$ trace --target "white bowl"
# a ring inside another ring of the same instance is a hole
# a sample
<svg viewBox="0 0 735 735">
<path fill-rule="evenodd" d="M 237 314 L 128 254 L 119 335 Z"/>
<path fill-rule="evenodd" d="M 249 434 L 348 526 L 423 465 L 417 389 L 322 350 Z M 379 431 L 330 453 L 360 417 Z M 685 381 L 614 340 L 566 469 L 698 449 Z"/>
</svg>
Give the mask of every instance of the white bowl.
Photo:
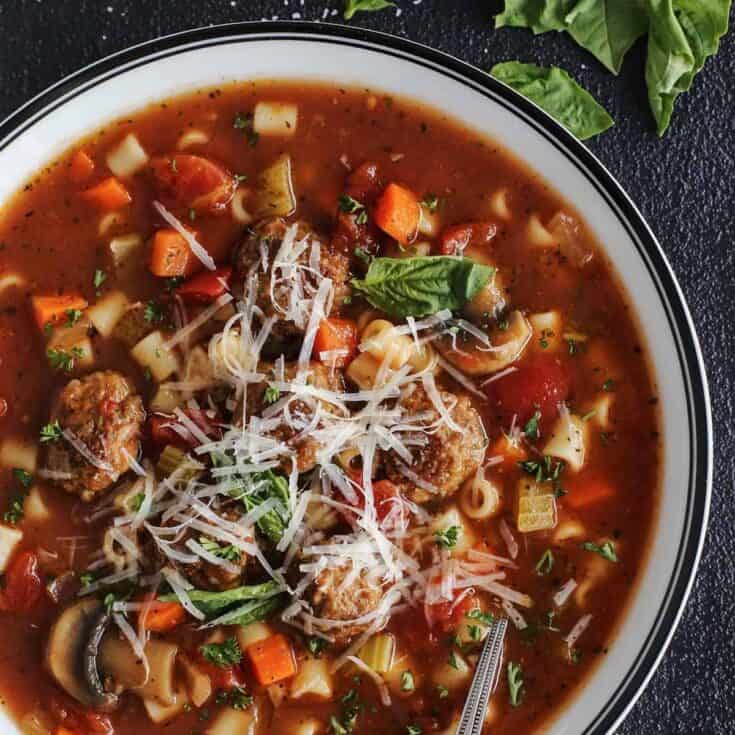
<svg viewBox="0 0 735 735">
<path fill-rule="evenodd" d="M 36 97 L 0 125 L 0 203 L 13 194 L 21 184 L 68 145 L 92 129 L 161 98 L 236 79 L 281 78 L 318 80 L 377 88 L 394 95 L 406 95 L 444 111 L 496 139 L 549 180 L 586 218 L 621 276 L 641 323 L 654 364 L 665 438 L 661 505 L 647 560 L 632 601 L 609 652 L 577 696 L 549 725 L 548 735 L 599 735 L 613 731 L 644 688 L 668 645 L 688 595 L 698 563 L 709 509 L 712 459 L 712 429 L 706 377 L 691 318 L 665 256 L 638 210 L 602 165 L 589 151 L 542 111 L 484 73 L 450 56 L 399 38 L 354 28 L 304 23 L 243 23 L 185 32 L 131 48 L 85 68 Z M 16 726 L 0 713 L 0 733 L 16 733 Z"/>
</svg>

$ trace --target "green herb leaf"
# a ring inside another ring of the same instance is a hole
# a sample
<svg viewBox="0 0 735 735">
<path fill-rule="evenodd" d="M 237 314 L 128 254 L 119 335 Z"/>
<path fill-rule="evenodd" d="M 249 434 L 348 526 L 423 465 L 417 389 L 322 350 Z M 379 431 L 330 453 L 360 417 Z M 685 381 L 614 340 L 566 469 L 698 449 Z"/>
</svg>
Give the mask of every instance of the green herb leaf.
<svg viewBox="0 0 735 735">
<path fill-rule="evenodd" d="M 448 661 L 449 666 L 456 670 L 459 670 L 460 666 L 454 650 L 451 650 L 449 654 Z"/>
<path fill-rule="evenodd" d="M 28 489 L 32 483 L 33 479 L 32 474 L 25 470 L 20 468 L 13 468 L 12 473 L 13 477 L 21 484 L 23 488 Z"/>
<path fill-rule="evenodd" d="M 235 545 L 221 545 L 209 538 L 202 536 L 197 540 L 204 550 L 222 559 L 232 562 L 238 562 L 241 558 L 241 551 Z"/>
<path fill-rule="evenodd" d="M 476 620 L 488 626 L 493 624 L 495 620 L 495 616 L 493 614 L 484 612 L 479 608 L 473 608 L 467 612 L 466 617 L 473 620 Z"/>
<path fill-rule="evenodd" d="M 363 204 L 347 194 L 341 194 L 339 197 L 339 210 L 344 213 L 352 214 L 365 209 Z"/>
<path fill-rule="evenodd" d="M 8 509 L 3 515 L 3 518 L 5 522 L 11 525 L 16 525 L 24 518 L 24 505 L 26 494 L 24 493 L 11 499 Z"/>
<path fill-rule="evenodd" d="M 511 705 L 515 707 L 519 706 L 522 696 L 524 684 L 522 666 L 518 663 L 510 661 L 507 667 L 507 678 L 509 690 L 509 694 Z"/>
<path fill-rule="evenodd" d="M 410 692 L 414 691 L 415 687 L 415 679 L 413 673 L 409 670 L 402 672 L 401 677 L 401 692 Z"/>
<path fill-rule="evenodd" d="M 436 544 L 440 547 L 446 549 L 452 549 L 457 543 L 459 536 L 461 530 L 459 526 L 454 525 L 442 531 L 436 531 L 434 534 Z"/>
<path fill-rule="evenodd" d="M 263 395 L 263 399 L 266 404 L 272 404 L 278 401 L 280 397 L 280 389 L 272 385 L 268 385 L 265 390 Z"/>
<path fill-rule="evenodd" d="M 82 318 L 83 314 L 82 310 L 76 309 L 69 309 L 64 312 L 67 318 L 65 325 L 68 329 L 73 326 Z"/>
<path fill-rule="evenodd" d="M 353 288 L 363 295 L 372 305 L 391 315 L 404 318 L 408 316 L 420 317 L 432 315 L 443 309 L 458 310 L 487 284 L 494 272 L 492 267 L 475 263 L 471 259 L 448 256 L 421 256 L 409 258 L 374 258 L 364 279 L 352 279 Z"/>
<path fill-rule="evenodd" d="M 512 26 L 529 28 L 536 34 L 552 31 L 567 31 L 578 44 L 594 55 L 602 64 L 615 74 L 619 72 L 624 56 L 636 40 L 647 32 L 648 22 L 641 0 L 582 0 L 575 2 L 568 0 L 506 0 L 504 11 L 496 17 L 495 28 Z"/>
<path fill-rule="evenodd" d="M 95 580 L 95 576 L 93 572 L 81 572 L 78 577 L 80 583 L 82 587 L 88 587 Z"/>
<path fill-rule="evenodd" d="M 204 590 L 190 590 L 187 594 L 194 605 L 209 618 L 217 617 L 233 606 L 245 602 L 262 602 L 277 599 L 280 589 L 277 583 L 272 580 L 261 584 L 242 586 L 219 592 Z M 161 601 L 177 601 L 178 599 L 174 593 L 160 596 Z"/>
<path fill-rule="evenodd" d="M 50 366 L 54 369 L 61 370 L 65 372 L 71 372 L 74 368 L 76 360 L 84 356 L 84 352 L 80 347 L 76 346 L 69 351 L 52 348 L 47 349 L 47 356 Z"/>
<path fill-rule="evenodd" d="M 351 20 L 354 15 L 358 12 L 373 12 L 378 11 L 395 6 L 395 3 L 384 0 L 346 0 L 344 15 L 344 20 Z"/>
<path fill-rule="evenodd" d="M 62 429 L 58 420 L 56 420 L 43 426 L 40 431 L 40 441 L 43 443 L 55 441 L 59 440 L 62 436 Z"/>
<path fill-rule="evenodd" d="M 618 562 L 618 558 L 613 543 L 609 541 L 606 541 L 600 545 L 590 542 L 585 542 L 582 544 L 582 548 L 587 551 L 598 554 L 603 558 L 611 562 Z"/>
<path fill-rule="evenodd" d="M 428 192 L 420 203 L 425 208 L 432 213 L 436 212 L 439 205 L 439 199 L 436 195 Z"/>
<path fill-rule="evenodd" d="M 323 638 L 314 636 L 308 639 L 307 644 L 307 648 L 314 658 L 319 658 L 324 651 L 329 646 L 329 642 Z"/>
<path fill-rule="evenodd" d="M 236 638 L 232 636 L 220 644 L 214 643 L 200 646 L 200 650 L 203 656 L 207 661 L 220 668 L 227 668 L 239 663 L 242 659 L 242 652 Z"/>
<path fill-rule="evenodd" d="M 608 392 L 613 392 L 615 389 L 615 381 L 611 378 L 607 378 L 609 379 L 605 380 L 602 386 L 603 391 Z"/>
<path fill-rule="evenodd" d="M 150 300 L 146 305 L 144 311 L 144 320 L 149 323 L 157 323 L 163 321 L 165 317 L 161 306 L 156 301 Z"/>
<path fill-rule="evenodd" d="M 422 735 L 423 729 L 419 725 L 413 724 L 409 724 L 406 729 L 407 735 Z"/>
<path fill-rule="evenodd" d="M 614 121 L 599 103 L 565 71 L 557 67 L 545 68 L 532 64 L 525 64 L 515 60 L 494 65 L 490 72 L 492 76 L 510 86 L 515 90 L 539 106 L 581 140 L 585 140 L 603 132 L 614 125 Z"/>
<path fill-rule="evenodd" d="M 107 279 L 107 275 L 105 271 L 100 269 L 96 269 L 93 276 L 93 283 L 94 287 L 98 290 L 101 286 Z"/>
<path fill-rule="evenodd" d="M 523 432 L 528 439 L 533 440 L 538 439 L 540 435 L 539 428 L 539 424 L 541 417 L 541 411 L 536 410 L 525 426 Z"/>
<path fill-rule="evenodd" d="M 535 566 L 535 571 L 542 576 L 549 574 L 553 569 L 555 563 L 555 559 L 553 553 L 550 549 L 547 549 L 541 557 Z"/>
<path fill-rule="evenodd" d="M 439 698 L 439 699 L 443 699 L 448 697 L 449 696 L 449 692 L 448 688 L 442 685 L 437 685 L 436 688 Z"/>
</svg>

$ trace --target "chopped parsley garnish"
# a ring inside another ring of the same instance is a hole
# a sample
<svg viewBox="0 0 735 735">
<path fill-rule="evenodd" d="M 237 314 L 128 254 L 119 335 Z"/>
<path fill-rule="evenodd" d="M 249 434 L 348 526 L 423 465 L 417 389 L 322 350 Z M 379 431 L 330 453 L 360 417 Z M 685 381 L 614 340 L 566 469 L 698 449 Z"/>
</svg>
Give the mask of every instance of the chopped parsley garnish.
<svg viewBox="0 0 735 735">
<path fill-rule="evenodd" d="M 84 352 L 81 347 L 75 346 L 68 351 L 59 349 L 51 348 L 47 349 L 47 356 L 50 366 L 54 369 L 66 372 L 71 372 L 74 368 L 76 360 L 84 356 Z"/>
<path fill-rule="evenodd" d="M 246 181 L 248 180 L 248 176 L 243 174 L 235 174 L 235 179 L 237 183 L 241 183 Z"/>
<path fill-rule="evenodd" d="M 467 612 L 466 617 L 472 620 L 475 620 L 489 626 L 493 624 L 495 620 L 495 616 L 493 614 L 484 612 L 479 608 L 473 608 Z"/>
<path fill-rule="evenodd" d="M 157 323 L 163 321 L 165 317 L 161 305 L 152 300 L 147 302 L 144 311 L 144 318 L 147 323 Z"/>
<path fill-rule="evenodd" d="M 280 397 L 280 389 L 272 385 L 268 385 L 265 390 L 263 395 L 263 399 L 266 404 L 272 404 L 278 401 Z"/>
<path fill-rule="evenodd" d="M 173 277 L 167 278 L 165 283 L 166 289 L 169 293 L 174 291 L 183 283 L 185 279 L 180 276 L 175 276 Z"/>
<path fill-rule="evenodd" d="M 414 691 L 415 687 L 415 681 L 413 673 L 409 670 L 402 672 L 401 677 L 401 692 L 410 692 Z"/>
<path fill-rule="evenodd" d="M 409 724 L 406 729 L 407 735 L 422 735 L 423 729 L 419 725 L 413 724 Z"/>
<path fill-rule="evenodd" d="M 555 561 L 554 555 L 550 549 L 546 549 L 546 550 L 541 557 L 535 566 L 536 573 L 542 576 L 549 574 L 553 569 Z"/>
<path fill-rule="evenodd" d="M 458 671 L 460 668 L 459 662 L 457 658 L 454 650 L 451 650 L 449 654 L 448 661 L 449 666 Z"/>
<path fill-rule="evenodd" d="M 569 655 L 570 661 L 574 664 L 578 664 L 582 657 L 582 651 L 578 648 L 573 648 L 569 650 Z"/>
<path fill-rule="evenodd" d="M 68 329 L 73 326 L 82 318 L 83 314 L 82 310 L 78 309 L 69 309 L 64 312 L 67 318 L 65 325 Z"/>
<path fill-rule="evenodd" d="M 354 255 L 359 259 L 369 265 L 372 261 L 372 256 L 366 251 L 361 247 L 357 247 L 354 251 Z"/>
<path fill-rule="evenodd" d="M 358 213 L 355 221 L 359 225 L 363 225 L 367 223 L 368 219 L 368 215 L 366 210 L 363 210 Z"/>
<path fill-rule="evenodd" d="M 439 205 L 439 199 L 436 195 L 431 193 L 427 193 L 424 197 L 420 204 L 427 209 L 432 213 L 436 211 Z"/>
<path fill-rule="evenodd" d="M 13 468 L 12 473 L 13 477 L 26 489 L 29 488 L 32 483 L 33 478 L 31 474 L 27 471 L 23 469 L 19 468 Z"/>
<path fill-rule="evenodd" d="M 16 525 L 24 518 L 24 505 L 26 494 L 24 493 L 11 499 L 8 510 L 2 515 L 5 522 L 11 525 Z"/>
<path fill-rule="evenodd" d="M 460 528 L 459 526 L 453 525 L 442 531 L 436 531 L 434 534 L 436 543 L 440 548 L 451 549 L 455 547 L 459 538 Z"/>
<path fill-rule="evenodd" d="M 82 587 L 88 587 L 95 580 L 95 576 L 93 572 L 83 572 L 79 574 L 79 581 Z"/>
<path fill-rule="evenodd" d="M 233 127 L 244 132 L 249 146 L 254 148 L 257 144 L 260 137 L 259 133 L 255 132 L 253 125 L 253 115 L 249 114 L 237 113 L 233 121 Z"/>
<path fill-rule="evenodd" d="M 54 421 L 43 426 L 40 431 L 40 440 L 42 443 L 56 441 L 60 439 L 63 431 L 57 419 Z"/>
<path fill-rule="evenodd" d="M 43 327 L 44 336 L 48 338 L 53 334 L 53 322 L 47 322 Z"/>
<path fill-rule="evenodd" d="M 611 392 L 615 390 L 615 381 L 611 378 L 607 378 L 609 379 L 605 380 L 602 386 L 603 391 L 607 392 Z"/>
<path fill-rule="evenodd" d="M 224 546 L 206 537 L 203 536 L 199 537 L 199 543 L 205 551 L 227 561 L 236 562 L 240 560 L 241 556 L 241 552 L 235 545 L 228 545 Z"/>
<path fill-rule="evenodd" d="M 352 214 L 365 209 L 363 204 L 347 194 L 341 194 L 338 199 L 340 211 L 345 213 Z"/>
<path fill-rule="evenodd" d="M 351 688 L 341 699 L 342 710 L 340 716 L 332 715 L 330 719 L 330 733 L 333 735 L 347 735 L 353 732 L 356 725 L 358 715 L 364 706 L 359 699 L 357 690 Z"/>
<path fill-rule="evenodd" d="M 103 599 L 103 605 L 108 614 L 112 613 L 115 602 L 124 600 L 127 597 L 123 596 L 119 596 L 113 592 L 110 592 L 105 595 Z"/>
<path fill-rule="evenodd" d="M 231 689 L 219 691 L 214 702 L 218 705 L 226 705 L 236 710 L 243 711 L 250 707 L 254 701 L 252 696 L 248 694 L 247 690 L 241 686 L 237 686 Z"/>
<path fill-rule="evenodd" d="M 101 269 L 96 269 L 93 276 L 93 285 L 98 292 L 102 285 L 107 279 L 107 275 L 105 271 Z"/>
<path fill-rule="evenodd" d="M 437 685 L 436 688 L 437 694 L 438 692 L 439 699 L 443 699 L 448 697 L 449 696 L 449 692 L 448 688 L 442 685 Z"/>
<path fill-rule="evenodd" d="M 531 475 L 534 475 L 537 482 L 557 482 L 564 469 L 565 463 L 561 460 L 554 462 L 553 458 L 545 454 L 541 461 L 530 460 L 519 462 L 520 468 L 525 472 Z"/>
<path fill-rule="evenodd" d="M 239 663 L 242 659 L 242 652 L 236 638 L 232 636 L 220 644 L 214 643 L 200 646 L 200 650 L 203 657 L 210 663 L 220 668 L 227 668 Z"/>
<path fill-rule="evenodd" d="M 509 320 L 506 318 L 504 318 L 499 320 L 497 325 L 500 330 L 503 331 L 507 331 L 509 328 Z"/>
<path fill-rule="evenodd" d="M 603 558 L 611 562 L 618 562 L 618 558 L 613 543 L 610 541 L 606 541 L 600 545 L 590 542 L 584 542 L 581 547 L 586 551 L 598 554 Z"/>
<path fill-rule="evenodd" d="M 145 493 L 138 493 L 129 500 L 128 504 L 131 511 L 136 512 L 140 510 L 145 499 Z"/>
<path fill-rule="evenodd" d="M 548 348 L 549 344 L 549 338 L 555 337 L 555 333 L 551 330 L 547 329 L 543 329 L 541 332 L 541 336 L 539 340 L 540 346 L 544 349 Z"/>
<path fill-rule="evenodd" d="M 476 625 L 468 625 L 468 631 L 469 637 L 471 641 L 476 642 L 480 641 L 482 637 L 482 631 L 480 627 Z"/>
<path fill-rule="evenodd" d="M 540 433 L 539 423 L 541 418 L 541 412 L 537 409 L 525 425 L 523 432 L 526 437 L 531 440 L 539 439 Z"/>
<path fill-rule="evenodd" d="M 522 668 L 520 664 L 510 661 L 507 667 L 507 678 L 509 690 L 509 694 L 510 702 L 513 707 L 518 707 L 521 701 L 524 685 Z"/>
<path fill-rule="evenodd" d="M 312 655 L 316 658 L 319 658 L 326 648 L 328 647 L 329 643 L 328 641 L 322 638 L 314 636 L 308 639 L 307 644 L 307 648 Z"/>
</svg>

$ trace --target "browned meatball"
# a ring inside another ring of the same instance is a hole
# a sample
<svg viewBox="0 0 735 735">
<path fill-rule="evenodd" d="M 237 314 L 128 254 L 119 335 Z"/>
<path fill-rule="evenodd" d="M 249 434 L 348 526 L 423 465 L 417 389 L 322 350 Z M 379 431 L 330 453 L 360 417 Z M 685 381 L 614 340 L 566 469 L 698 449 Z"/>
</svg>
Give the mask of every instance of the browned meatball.
<svg viewBox="0 0 735 735">
<path fill-rule="evenodd" d="M 62 429 L 71 431 L 75 442 L 81 442 L 86 451 L 80 452 L 67 437 L 59 438 L 48 446 L 47 464 L 52 471 L 70 474 L 70 478 L 55 481 L 65 491 L 79 495 L 85 501 L 89 501 L 116 482 L 120 476 L 130 468 L 130 457 L 137 456 L 142 426 L 145 416 L 141 400 L 125 377 L 114 371 L 99 371 L 71 381 L 61 392 L 52 410 L 51 421 L 58 421 Z M 95 463 L 90 462 L 90 457 L 95 457 Z"/>
<path fill-rule="evenodd" d="M 274 316 L 278 319 L 272 331 L 273 337 L 282 341 L 302 337 L 307 325 L 308 314 L 304 314 L 304 319 L 299 323 L 287 321 L 282 313 L 272 302 L 270 286 L 274 259 L 280 249 L 285 233 L 291 225 L 280 218 L 274 218 L 263 221 L 249 231 L 236 249 L 234 256 L 235 270 L 239 278 L 244 280 L 252 272 L 257 273 L 258 281 L 258 305 L 267 316 Z M 349 293 L 349 262 L 346 256 L 340 253 L 330 251 L 328 241 L 316 234 L 308 223 L 299 222 L 297 238 L 300 239 L 307 235 L 311 235 L 321 242 L 320 255 L 320 270 L 322 275 L 332 280 L 334 288 L 333 308 L 338 308 Z M 274 297 L 279 307 L 287 307 L 292 281 L 278 285 L 274 290 Z M 300 265 L 309 265 L 310 247 L 307 247 L 297 260 Z M 267 261 L 267 269 L 263 270 L 263 260 Z M 315 280 L 311 279 L 311 285 L 315 285 Z"/>
<path fill-rule="evenodd" d="M 362 569 L 360 574 L 350 584 L 344 585 L 345 579 L 352 571 L 352 567 L 348 563 L 344 567 L 330 568 L 323 571 L 317 578 L 310 590 L 311 604 L 317 617 L 338 621 L 345 621 L 344 625 L 334 628 L 325 628 L 324 632 L 333 637 L 336 647 L 345 647 L 354 638 L 365 632 L 374 622 L 356 623 L 352 621 L 376 611 L 385 595 L 385 590 L 378 581 L 371 579 L 368 569 Z"/>
<path fill-rule="evenodd" d="M 424 503 L 434 499 L 448 498 L 456 492 L 465 480 L 477 471 L 483 459 L 486 442 L 486 437 L 481 418 L 465 394 L 456 395 L 440 390 L 441 397 L 447 407 L 451 409 L 451 415 L 455 423 L 463 429 L 461 433 L 454 430 L 443 422 L 436 431 L 424 434 L 425 444 L 411 448 L 414 460 L 410 467 L 411 471 L 435 488 L 436 492 L 420 487 L 401 472 L 400 465 L 405 463 L 392 451 L 385 454 L 385 468 L 388 478 L 408 497 L 415 502 Z M 438 413 L 423 387 L 417 385 L 412 393 L 401 400 L 400 404 L 407 416 L 428 412 L 434 416 L 431 420 L 426 419 L 423 424 L 439 420 Z"/>
<path fill-rule="evenodd" d="M 270 433 L 272 437 L 289 445 L 296 453 L 299 473 L 310 471 L 316 464 L 316 455 L 320 447 L 320 442 L 309 436 L 304 437 L 295 443 L 291 441 L 299 431 L 284 421 Z M 344 389 L 343 377 L 340 370 L 331 370 L 322 363 L 312 361 L 309 365 L 309 374 L 306 383 L 320 389 L 341 393 Z M 318 399 L 314 399 L 311 405 L 303 400 L 293 400 L 289 405 L 289 414 L 307 423 L 313 415 L 318 404 L 322 411 L 333 412 L 335 408 L 326 402 Z M 269 385 L 268 381 L 248 387 L 248 398 L 247 402 L 248 416 L 260 416 L 268 404 L 266 400 L 266 391 Z M 286 363 L 284 369 L 284 380 L 289 381 L 294 379 L 298 371 L 298 363 Z M 273 364 L 261 363 L 258 371 L 269 376 L 274 376 Z M 287 472 L 291 471 L 291 460 L 285 460 L 283 468 Z"/>
</svg>

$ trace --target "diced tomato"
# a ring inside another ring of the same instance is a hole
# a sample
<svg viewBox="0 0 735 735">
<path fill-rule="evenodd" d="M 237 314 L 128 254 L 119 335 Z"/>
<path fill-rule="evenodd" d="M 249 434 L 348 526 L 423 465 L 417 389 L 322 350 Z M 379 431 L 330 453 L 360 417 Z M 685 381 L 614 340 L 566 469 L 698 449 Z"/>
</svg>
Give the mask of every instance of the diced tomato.
<svg viewBox="0 0 735 735">
<path fill-rule="evenodd" d="M 17 613 L 28 613 L 34 609 L 43 595 L 43 583 L 39 570 L 38 558 L 35 553 L 28 551 L 22 551 L 13 558 L 5 576 L 5 586 L 0 592 L 0 610 Z"/>
<path fill-rule="evenodd" d="M 223 267 L 215 270 L 201 273 L 189 279 L 177 289 L 176 293 L 189 303 L 209 304 L 215 301 L 230 289 L 233 269 L 229 267 Z"/>
<path fill-rule="evenodd" d="M 189 438 L 178 433 L 170 425 L 178 423 L 177 417 L 160 414 L 153 414 L 148 417 L 147 424 L 149 438 L 156 448 L 161 449 L 168 445 L 172 445 L 187 451 L 198 445 L 199 441 L 193 437 Z M 217 424 L 217 420 L 211 420 L 203 416 L 203 412 L 199 409 L 185 409 L 184 412 L 209 438 L 218 439 L 222 436 L 221 430 Z"/>
<path fill-rule="evenodd" d="M 397 499 L 400 500 L 401 496 L 397 487 L 390 480 L 381 480 L 372 483 L 374 503 L 378 520 L 381 524 L 386 518 L 393 508 Z M 365 506 L 365 499 L 363 494 L 360 490 L 356 490 L 357 502 L 352 505 L 362 511 Z M 361 471 L 353 470 L 349 474 L 354 482 L 362 487 L 362 475 Z M 346 519 L 351 523 L 354 519 L 354 514 L 350 513 L 345 513 Z"/>
<path fill-rule="evenodd" d="M 514 414 L 520 424 L 525 424 L 534 414 L 536 410 L 540 411 L 542 421 L 551 421 L 556 416 L 559 404 L 567 399 L 570 393 L 570 379 L 568 374 L 560 363 L 553 359 L 547 358 L 524 366 L 520 366 L 518 370 L 490 383 L 487 389 L 488 396 L 495 401 L 497 408 L 506 420 L 511 421 Z"/>
<path fill-rule="evenodd" d="M 439 642 L 439 638 L 435 630 L 428 626 L 425 616 L 417 615 L 413 610 L 399 615 L 395 617 L 392 623 L 400 634 L 402 640 L 408 650 L 416 654 L 422 651 L 430 650 L 438 646 Z"/>
<path fill-rule="evenodd" d="M 93 711 L 84 709 L 81 705 L 70 698 L 57 693 L 50 697 L 48 703 L 50 713 L 59 724 L 56 732 L 66 730 L 78 735 L 113 735 L 113 726 L 108 716 Z"/>
<path fill-rule="evenodd" d="M 314 341 L 313 354 L 316 359 L 339 368 L 344 368 L 351 362 L 357 349 L 358 340 L 357 325 L 354 320 L 331 317 L 322 320 L 320 324 Z M 340 352 L 344 354 L 322 360 L 322 353 Z"/>
<path fill-rule="evenodd" d="M 199 653 L 194 657 L 198 666 L 204 673 L 208 675 L 215 690 L 229 690 L 246 685 L 246 676 L 241 665 L 222 667 L 217 666 L 211 663 Z"/>
<path fill-rule="evenodd" d="M 89 179 L 95 170 L 95 164 L 92 158 L 83 150 L 79 150 L 74 155 L 71 160 L 69 167 L 69 178 L 75 183 L 81 183 Z"/>
<path fill-rule="evenodd" d="M 477 600 L 473 595 L 468 594 L 457 603 L 448 600 L 430 605 L 425 605 L 425 613 L 427 621 L 430 626 L 439 628 L 442 632 L 447 633 L 457 628 L 462 622 L 466 615 L 472 608 L 477 607 Z"/>
<path fill-rule="evenodd" d="M 450 226 L 443 232 L 439 242 L 439 250 L 442 255 L 460 255 L 469 246 L 480 247 L 489 245 L 495 237 L 497 230 L 496 224 L 489 222 L 473 222 Z"/>
<path fill-rule="evenodd" d="M 180 153 L 176 153 L 152 159 L 151 165 L 159 190 L 159 194 L 162 199 L 178 208 L 191 209 L 201 213 L 214 213 L 224 210 L 232 198 L 237 187 L 237 179 L 224 167 L 202 156 Z"/>
</svg>

